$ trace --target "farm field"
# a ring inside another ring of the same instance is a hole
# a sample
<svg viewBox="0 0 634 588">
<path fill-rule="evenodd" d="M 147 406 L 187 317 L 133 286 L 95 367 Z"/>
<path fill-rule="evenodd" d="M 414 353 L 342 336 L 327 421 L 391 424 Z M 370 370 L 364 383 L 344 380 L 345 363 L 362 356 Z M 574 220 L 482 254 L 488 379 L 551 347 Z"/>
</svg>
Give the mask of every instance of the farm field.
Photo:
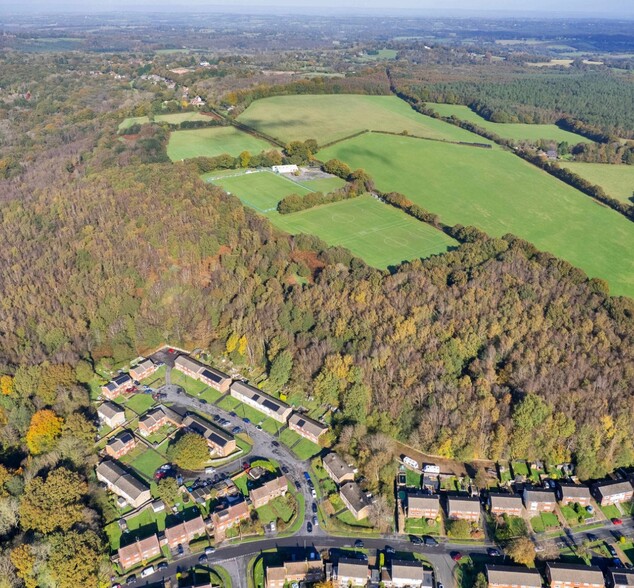
<svg viewBox="0 0 634 588">
<path fill-rule="evenodd" d="M 594 163 L 572 162 L 563 162 L 560 165 L 589 181 L 602 187 L 609 196 L 629 204 L 633 203 L 632 197 L 634 196 L 634 166 L 630 165 L 615 165 Z"/>
<path fill-rule="evenodd" d="M 198 112 L 183 112 L 181 113 L 174 113 L 162 115 L 155 115 L 153 119 L 157 122 L 164 122 L 170 124 L 177 125 L 186 121 L 209 121 L 214 119 Z M 139 117 L 130 117 L 123 120 L 118 127 L 120 131 L 127 128 L 135 124 L 145 124 L 149 122 L 149 116 L 143 116 Z"/>
<path fill-rule="evenodd" d="M 426 104 L 442 116 L 448 117 L 453 115 L 458 118 L 475 124 L 497 134 L 501 137 L 513 140 L 539 141 L 541 139 L 550 140 L 558 142 L 567 142 L 572 145 L 584 142 L 589 144 L 590 140 L 580 135 L 561 129 L 553 124 L 496 123 L 488 121 L 473 111 L 468 106 L 434 103 Z"/>
<path fill-rule="evenodd" d="M 392 60 L 396 59 L 398 53 L 397 50 L 391 49 L 380 49 L 376 55 L 366 54 L 360 57 L 360 61 L 371 61 L 388 60 Z"/>
<path fill-rule="evenodd" d="M 225 127 L 210 127 L 199 129 L 172 131 L 167 147 L 167 153 L 171 160 L 175 161 L 202 156 L 212 157 L 226 153 L 236 157 L 244 150 L 256 153 L 270 149 L 271 145 L 265 141 L 254 137 L 231 126 Z"/>
<path fill-rule="evenodd" d="M 298 95 L 267 98 L 255 101 L 238 117 L 239 121 L 284 142 L 299 140 L 315 139 L 321 145 L 341 139 L 365 130 L 385 131 L 399 133 L 406 131 L 411 134 L 439 140 L 488 143 L 486 139 L 450 124 L 415 112 L 407 103 L 393 96 L 337 95 Z"/>
<path fill-rule="evenodd" d="M 450 247 L 457 245 L 455 241 L 440 231 L 407 215 L 403 212 L 380 202 L 368 194 L 357 198 L 326 205 L 287 215 L 274 214 L 268 215 L 271 222 L 279 228 L 291 234 L 307 233 L 316 235 L 330 245 L 345 247 L 371 265 L 382 268 L 398 264 L 405 260 L 425 257 L 444 252 Z"/>
<path fill-rule="evenodd" d="M 608 280 L 612 294 L 634 296 L 634 260 L 630 254 L 634 249 L 634 225 L 624 217 L 508 152 L 434 142 L 402 137 L 368 134 L 337 144 L 318 153 L 320 160 L 338 158 L 355 168 L 362 167 L 374 178 L 380 191 L 399 191 L 418 204 L 436 214 L 447 224 L 475 225 L 494 237 L 512 233 L 584 270 L 590 277 L 598 277 Z"/>
<path fill-rule="evenodd" d="M 246 205 L 261 213 L 265 213 L 275 211 L 278 203 L 281 199 L 291 194 L 305 195 L 312 191 L 287 178 L 271 172 L 264 171 L 255 173 L 229 177 L 213 181 L 213 183 L 221 187 L 226 191 L 236 196 Z"/>
</svg>

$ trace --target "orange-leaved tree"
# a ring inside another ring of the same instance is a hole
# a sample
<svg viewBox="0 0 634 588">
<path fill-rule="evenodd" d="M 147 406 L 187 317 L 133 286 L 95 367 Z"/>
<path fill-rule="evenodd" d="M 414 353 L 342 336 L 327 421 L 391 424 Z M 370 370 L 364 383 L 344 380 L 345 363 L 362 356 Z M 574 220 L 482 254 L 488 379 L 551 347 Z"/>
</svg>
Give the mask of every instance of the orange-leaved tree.
<svg viewBox="0 0 634 588">
<path fill-rule="evenodd" d="M 26 435 L 26 443 L 30 453 L 36 455 L 48 451 L 52 449 L 57 438 L 61 435 L 63 419 L 57 416 L 54 411 L 47 409 L 36 411 L 32 417 L 30 425 Z"/>
</svg>

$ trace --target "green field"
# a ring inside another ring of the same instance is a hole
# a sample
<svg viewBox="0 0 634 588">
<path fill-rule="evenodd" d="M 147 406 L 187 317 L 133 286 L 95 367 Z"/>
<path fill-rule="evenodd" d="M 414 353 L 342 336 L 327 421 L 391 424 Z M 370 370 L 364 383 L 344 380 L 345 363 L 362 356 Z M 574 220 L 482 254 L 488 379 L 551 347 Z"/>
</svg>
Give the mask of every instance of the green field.
<svg viewBox="0 0 634 588">
<path fill-rule="evenodd" d="M 311 190 L 325 193 L 329 193 L 343 187 L 347 183 L 342 179 L 334 176 L 327 178 L 322 178 L 297 182 L 301 185 Z"/>
<path fill-rule="evenodd" d="M 389 49 L 380 49 L 376 55 L 363 54 L 360 58 L 361 61 L 371 61 L 388 60 L 392 60 L 396 59 L 398 53 L 397 50 Z"/>
<path fill-rule="evenodd" d="M 291 194 L 303 195 L 308 194 L 310 190 L 280 175 L 269 172 L 259 172 L 248 174 L 216 180 L 212 183 L 222 187 L 226 191 L 236 196 L 245 204 L 261 213 L 275 211 L 278 203 L 281 199 Z"/>
<path fill-rule="evenodd" d="M 314 139 L 321 144 L 342 139 L 355 133 L 367 130 L 385 131 L 400 133 L 406 130 L 409 134 L 444 140 L 482 143 L 489 141 L 451 124 L 416 113 L 406 102 L 392 96 L 338 95 L 301 95 L 275 97 L 258 100 L 251 104 L 239 118 L 241 122 L 282 141 Z"/>
<path fill-rule="evenodd" d="M 269 215 L 271 222 L 279 228 L 291 234 L 314 234 L 330 245 L 344 247 L 363 259 L 370 265 L 381 268 L 399 264 L 403 261 L 426 257 L 445 252 L 450 247 L 457 245 L 455 241 L 440 231 L 407 215 L 403 212 L 380 202 L 368 194 L 360 197 L 285 215 L 273 214 Z"/>
<path fill-rule="evenodd" d="M 353 167 L 363 167 L 375 180 L 380 190 L 401 192 L 423 207 L 439 215 L 442 221 L 449 224 L 475 225 L 495 237 L 512 233 L 584 270 L 590 276 L 608 280 L 612 294 L 634 296 L 634 224 L 621 215 L 508 152 L 391 136 L 367 134 L 333 146 L 318 153 L 319 159 L 339 158 Z M 321 228 L 322 238 L 326 239 L 328 228 Z"/>
<path fill-rule="evenodd" d="M 210 121 L 214 119 L 198 112 L 193 111 L 191 112 L 186 112 L 158 115 L 154 115 L 154 122 L 164 122 L 173 125 L 177 125 L 186 121 Z M 127 129 L 135 124 L 145 124 L 150 122 L 149 116 L 142 116 L 140 117 L 130 117 L 123 120 L 119 126 L 119 130 Z"/>
<path fill-rule="evenodd" d="M 264 150 L 271 149 L 271 145 L 267 142 L 240 131 L 231 125 L 226 127 L 210 127 L 199 129 L 175 131 L 171 133 L 167 148 L 168 157 L 174 161 L 203 156 L 212 157 L 226 153 L 236 157 L 245 150 L 254 153 L 258 153 Z"/>
<path fill-rule="evenodd" d="M 594 184 L 601 186 L 607 194 L 613 198 L 620 200 L 629 204 L 634 204 L 634 165 L 615 165 L 592 163 L 570 162 L 563 162 L 559 165 L 566 168 Z"/>
<path fill-rule="evenodd" d="M 467 106 L 446 104 L 428 103 L 427 105 L 444 117 L 454 116 L 459 119 L 471 122 L 494 133 L 503 138 L 514 140 L 538 141 L 542 139 L 558 142 L 567 142 L 572 145 L 584 142 L 591 142 L 588 138 L 563 130 L 553 124 L 543 124 L 497 123 L 488 121 L 473 111 Z"/>
</svg>

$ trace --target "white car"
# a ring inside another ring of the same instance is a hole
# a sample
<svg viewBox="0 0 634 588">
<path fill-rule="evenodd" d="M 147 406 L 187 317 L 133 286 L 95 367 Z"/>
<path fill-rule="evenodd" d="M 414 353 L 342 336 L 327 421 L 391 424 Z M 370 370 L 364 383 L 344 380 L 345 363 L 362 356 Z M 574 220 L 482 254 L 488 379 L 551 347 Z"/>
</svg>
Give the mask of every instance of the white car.
<svg viewBox="0 0 634 588">
<path fill-rule="evenodd" d="M 148 566 L 140 573 L 141 578 L 143 578 L 147 577 L 151 575 L 155 572 L 155 570 L 154 566 Z"/>
</svg>

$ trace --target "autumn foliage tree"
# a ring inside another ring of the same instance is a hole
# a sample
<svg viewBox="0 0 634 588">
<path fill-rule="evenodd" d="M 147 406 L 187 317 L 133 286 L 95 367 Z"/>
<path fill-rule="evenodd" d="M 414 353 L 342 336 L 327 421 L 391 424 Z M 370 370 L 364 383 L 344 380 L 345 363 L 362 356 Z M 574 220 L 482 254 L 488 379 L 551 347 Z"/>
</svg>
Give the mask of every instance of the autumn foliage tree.
<svg viewBox="0 0 634 588">
<path fill-rule="evenodd" d="M 185 434 L 168 447 L 168 456 L 175 464 L 184 469 L 189 470 L 198 470 L 203 468 L 209 459 L 209 449 L 206 440 L 199 434 L 191 432 Z"/>
<path fill-rule="evenodd" d="M 43 409 L 33 414 L 29 428 L 26 434 L 26 443 L 31 454 L 35 455 L 46 452 L 52 449 L 57 438 L 61 435 L 63 422 L 62 418 L 57 416 L 54 411 L 47 409 Z"/>
<path fill-rule="evenodd" d="M 519 537 L 510 542 L 505 551 L 508 556 L 515 562 L 519 564 L 531 567 L 534 565 L 536 554 L 534 543 L 527 537 Z"/>
</svg>

